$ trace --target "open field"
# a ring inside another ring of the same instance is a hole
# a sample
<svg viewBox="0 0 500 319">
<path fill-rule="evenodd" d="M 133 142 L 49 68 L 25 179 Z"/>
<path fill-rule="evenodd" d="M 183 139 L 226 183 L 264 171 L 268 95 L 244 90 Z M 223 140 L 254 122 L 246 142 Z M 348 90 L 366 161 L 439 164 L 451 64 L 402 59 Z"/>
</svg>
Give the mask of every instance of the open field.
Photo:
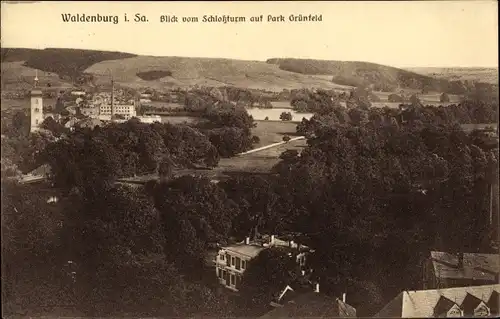
<svg viewBox="0 0 500 319">
<path fill-rule="evenodd" d="M 1 98 L 0 103 L 1 108 L 2 110 L 11 109 L 29 109 L 30 107 L 30 99 L 7 99 Z M 43 98 L 43 103 L 44 107 L 55 107 L 56 103 L 56 99 Z"/>
<path fill-rule="evenodd" d="M 260 138 L 260 142 L 253 147 L 256 148 L 260 147 L 274 143 L 281 142 L 284 135 L 286 134 L 290 136 L 296 134 L 296 128 L 297 124 L 295 123 L 280 121 L 255 121 L 257 125 L 252 131 L 254 135 L 258 136 Z"/>
<path fill-rule="evenodd" d="M 24 89 L 31 89 L 33 86 L 35 77 L 37 70 L 29 67 L 23 66 L 24 61 L 17 61 L 15 62 L 3 62 L 1 65 L 1 76 L 2 90 L 9 91 L 16 91 Z M 48 89 L 49 84 L 51 90 L 57 89 L 63 89 L 72 87 L 71 83 L 60 79 L 57 73 L 45 72 L 41 70 L 38 70 L 39 86 Z"/>
<path fill-rule="evenodd" d="M 452 81 L 453 80 L 472 80 L 479 81 L 487 83 L 498 84 L 498 68 L 464 68 L 460 67 L 454 68 L 423 67 L 418 68 L 408 68 L 408 70 L 421 74 L 444 79 Z"/>
<path fill-rule="evenodd" d="M 251 61 L 220 59 L 173 57 L 139 56 L 125 59 L 102 61 L 91 66 L 85 71 L 95 75 L 105 81 L 110 69 L 118 83 L 134 88 L 149 87 L 160 89 L 167 87 L 187 87 L 196 85 L 213 86 L 234 86 L 255 89 L 264 89 L 270 91 L 279 91 L 285 89 L 312 87 L 329 89 L 346 87 L 332 83 L 330 77 L 301 74 L 282 70 L 276 65 L 267 63 L 263 61 Z M 169 71 L 173 75 L 152 81 L 145 81 L 136 76 L 138 72 L 156 71 Z"/>
</svg>

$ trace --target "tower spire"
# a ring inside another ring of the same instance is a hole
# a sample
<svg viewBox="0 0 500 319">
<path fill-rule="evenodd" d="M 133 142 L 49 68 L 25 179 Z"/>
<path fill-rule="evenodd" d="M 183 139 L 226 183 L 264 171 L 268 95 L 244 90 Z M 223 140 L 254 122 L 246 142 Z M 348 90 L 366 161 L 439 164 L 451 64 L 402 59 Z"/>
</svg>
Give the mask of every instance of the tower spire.
<svg viewBox="0 0 500 319">
<path fill-rule="evenodd" d="M 38 85 L 38 80 L 39 82 L 38 75 L 38 71 L 36 68 L 35 73 L 36 71 L 34 82 L 34 87 L 36 88 Z"/>
</svg>

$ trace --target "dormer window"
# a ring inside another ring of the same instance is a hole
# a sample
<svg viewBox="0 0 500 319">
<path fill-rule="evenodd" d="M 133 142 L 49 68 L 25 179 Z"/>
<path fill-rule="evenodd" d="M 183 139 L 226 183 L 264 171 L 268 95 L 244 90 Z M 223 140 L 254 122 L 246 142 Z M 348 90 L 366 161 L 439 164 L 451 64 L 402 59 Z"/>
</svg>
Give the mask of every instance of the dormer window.
<svg viewBox="0 0 500 319">
<path fill-rule="evenodd" d="M 482 301 L 474 311 L 474 317 L 486 317 L 490 316 L 490 312 L 489 308 Z"/>
<path fill-rule="evenodd" d="M 468 292 L 462 303 L 461 307 L 463 310 L 466 317 L 472 316 L 476 317 L 476 312 L 482 313 L 486 312 L 489 313 L 489 310 L 484 301 L 476 296 L 469 293 Z M 488 314 L 484 315 L 479 315 L 482 316 L 488 316 Z"/>
<path fill-rule="evenodd" d="M 451 317 L 449 318 L 458 317 L 462 317 L 463 315 L 461 310 L 458 305 L 455 304 L 451 309 L 447 312 L 446 317 Z"/>
<path fill-rule="evenodd" d="M 436 305 L 434 308 L 434 317 L 462 317 L 463 315 L 462 309 L 454 302 L 451 300 L 443 296 L 441 296 Z"/>
</svg>

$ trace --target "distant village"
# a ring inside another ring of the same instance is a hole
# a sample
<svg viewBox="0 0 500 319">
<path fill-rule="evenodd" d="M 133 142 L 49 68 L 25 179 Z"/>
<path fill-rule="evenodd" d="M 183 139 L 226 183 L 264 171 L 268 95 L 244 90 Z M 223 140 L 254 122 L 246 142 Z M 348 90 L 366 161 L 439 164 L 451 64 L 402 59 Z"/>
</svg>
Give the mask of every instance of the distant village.
<svg viewBox="0 0 500 319">
<path fill-rule="evenodd" d="M 75 126 L 94 128 L 96 126 L 101 126 L 111 122 L 121 123 L 133 118 L 145 123 L 161 122 L 161 117 L 157 115 L 138 115 L 137 110 L 142 103 L 150 103 L 151 94 L 147 93 L 141 93 L 136 96 L 132 97 L 123 90 L 115 90 L 113 83 L 112 88 L 109 92 L 90 93 L 83 90 L 72 90 L 68 92 L 62 91 L 57 98 L 57 102 L 55 107 L 44 107 L 44 93 L 42 89 L 38 87 L 38 77 L 35 77 L 35 86 L 30 95 L 31 99 L 31 132 L 39 130 L 41 125 L 45 119 L 51 117 L 62 124 L 67 128 L 71 129 Z"/>
</svg>

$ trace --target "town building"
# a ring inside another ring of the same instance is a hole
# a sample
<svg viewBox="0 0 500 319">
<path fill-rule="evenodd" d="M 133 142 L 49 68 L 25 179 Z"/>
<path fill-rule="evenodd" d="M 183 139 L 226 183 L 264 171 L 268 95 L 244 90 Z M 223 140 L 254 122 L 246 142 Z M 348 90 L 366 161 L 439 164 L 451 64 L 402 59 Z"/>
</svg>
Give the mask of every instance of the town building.
<svg viewBox="0 0 500 319">
<path fill-rule="evenodd" d="M 34 87 L 31 92 L 30 115 L 30 132 L 35 132 L 39 130 L 42 123 L 44 119 L 43 114 L 43 100 L 42 93 L 41 89 L 38 89 L 38 77 L 36 74 L 34 81 Z"/>
<path fill-rule="evenodd" d="M 391 301 L 378 313 L 373 317 L 398 318 L 420 318 L 443 317 L 499 317 L 499 311 L 498 307 L 499 301 L 500 283 L 493 285 L 489 285 L 427 290 L 411 291 L 403 291 Z"/>
<path fill-rule="evenodd" d="M 221 284 L 234 291 L 238 291 L 239 285 L 244 272 L 247 268 L 250 261 L 258 255 L 263 250 L 276 247 L 285 248 L 290 250 L 290 254 L 294 254 L 297 262 L 301 267 L 305 267 L 307 256 L 312 251 L 309 247 L 295 243 L 293 240 L 288 241 L 282 240 L 273 235 L 269 236 L 264 236 L 258 240 L 250 241 L 249 236 L 243 242 L 223 247 L 219 251 L 215 259 L 216 269 L 216 274 Z"/>
<path fill-rule="evenodd" d="M 78 96 L 85 96 L 86 94 L 86 92 L 82 91 L 73 91 L 72 90 L 71 95 Z"/>
<path fill-rule="evenodd" d="M 123 104 L 114 103 L 110 104 L 101 104 L 99 107 L 99 118 L 105 120 L 109 118 L 110 120 L 112 115 L 116 115 L 123 116 L 124 119 L 127 120 L 133 117 L 136 117 L 136 112 L 135 105 L 131 104 Z"/>
<path fill-rule="evenodd" d="M 466 253 L 453 254 L 445 252 L 431 251 L 430 258 L 424 262 L 423 272 L 423 281 L 424 289 L 434 289 L 494 284 L 499 282 L 500 256 L 497 254 Z"/>
</svg>

